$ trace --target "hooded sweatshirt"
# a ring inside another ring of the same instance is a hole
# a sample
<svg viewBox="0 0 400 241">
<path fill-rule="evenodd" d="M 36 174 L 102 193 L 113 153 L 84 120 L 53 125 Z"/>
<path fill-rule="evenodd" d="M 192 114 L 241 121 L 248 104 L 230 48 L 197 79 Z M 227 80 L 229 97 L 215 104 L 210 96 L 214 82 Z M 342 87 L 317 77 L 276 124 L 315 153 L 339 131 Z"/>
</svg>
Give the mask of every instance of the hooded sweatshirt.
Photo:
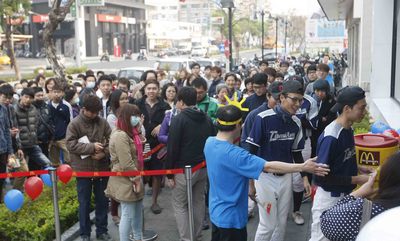
<svg viewBox="0 0 400 241">
<path fill-rule="evenodd" d="M 167 154 L 166 167 L 167 169 L 176 168 L 181 168 L 187 165 L 192 165 L 192 167 L 202 162 L 205 159 L 203 151 L 205 143 L 208 137 L 215 135 L 215 129 L 211 120 L 206 114 L 206 113 L 200 110 L 196 107 L 188 107 L 181 111 L 182 112 L 173 118 L 170 127 L 167 148 Z"/>
</svg>

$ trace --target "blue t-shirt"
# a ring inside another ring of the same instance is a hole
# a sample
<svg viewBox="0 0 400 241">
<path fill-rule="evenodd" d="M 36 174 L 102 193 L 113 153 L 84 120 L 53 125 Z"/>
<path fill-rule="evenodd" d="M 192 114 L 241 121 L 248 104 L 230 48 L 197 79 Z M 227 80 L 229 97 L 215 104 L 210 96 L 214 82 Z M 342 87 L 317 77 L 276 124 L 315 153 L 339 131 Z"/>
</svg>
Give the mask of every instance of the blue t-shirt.
<svg viewBox="0 0 400 241">
<path fill-rule="evenodd" d="M 219 140 L 215 137 L 209 137 L 206 142 L 204 149 L 205 158 L 207 163 L 207 169 L 210 186 L 209 197 L 209 203 L 210 219 L 213 224 L 220 228 L 232 228 L 241 229 L 246 226 L 248 218 L 248 201 L 249 179 L 257 179 L 263 170 L 266 161 L 256 156 L 241 148 L 226 141 Z"/>
<path fill-rule="evenodd" d="M 329 176 L 337 176 L 341 177 L 350 176 L 356 176 L 358 171 L 356 159 L 356 155 L 353 129 L 345 129 L 340 124 L 334 121 L 328 125 L 318 139 L 317 150 L 317 162 L 327 164 L 329 165 L 330 171 Z M 355 187 L 355 185 L 328 185 L 323 183 L 319 183 L 318 178 L 316 178 L 316 184 L 321 187 L 326 191 L 331 192 L 350 193 Z"/>
<path fill-rule="evenodd" d="M 328 73 L 327 77 L 326 78 L 327 81 L 329 82 L 330 86 L 334 86 L 334 82 L 333 77 L 331 73 Z M 330 69 L 330 71 L 332 71 L 333 73 L 334 69 L 334 65 L 331 63 L 328 64 L 328 65 Z"/>
<path fill-rule="evenodd" d="M 250 133 L 253 126 L 254 120 L 257 115 L 262 112 L 269 109 L 268 104 L 265 102 L 257 108 L 251 111 L 247 116 L 244 123 L 242 130 L 241 138 L 240 139 L 240 143 L 241 147 L 249 151 L 250 150 L 248 146 L 249 145 L 246 141 L 246 140 Z"/>
<path fill-rule="evenodd" d="M 262 112 L 256 116 L 252 129 L 246 141 L 248 143 L 258 147 L 258 151 L 257 155 L 266 160 L 280 161 L 288 163 L 293 163 L 292 151 L 301 151 L 304 147 L 303 137 L 300 120 L 294 115 L 292 116 L 286 112 L 279 105 L 274 108 Z"/>
</svg>

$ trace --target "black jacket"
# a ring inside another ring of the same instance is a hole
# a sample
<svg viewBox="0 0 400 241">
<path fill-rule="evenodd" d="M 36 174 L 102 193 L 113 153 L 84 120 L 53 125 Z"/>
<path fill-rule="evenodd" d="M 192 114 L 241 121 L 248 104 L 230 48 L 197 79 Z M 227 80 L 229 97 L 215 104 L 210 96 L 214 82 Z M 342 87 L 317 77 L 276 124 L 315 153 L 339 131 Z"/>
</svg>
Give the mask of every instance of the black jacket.
<svg viewBox="0 0 400 241">
<path fill-rule="evenodd" d="M 202 111 L 196 108 L 185 108 L 182 112 L 173 118 L 170 127 L 167 148 L 167 153 L 166 168 L 181 168 L 187 165 L 192 165 L 192 167 L 202 162 L 205 158 L 203 151 L 205 143 L 208 137 L 215 135 L 215 129 L 211 119 Z"/>
<path fill-rule="evenodd" d="M 38 141 L 44 143 L 48 143 L 51 141 L 54 134 L 54 125 L 50 115 L 50 112 L 48 106 L 44 101 L 40 102 L 35 101 L 37 102 L 33 102 L 33 104 L 36 108 L 38 112 L 39 122 L 37 132 Z"/>
<path fill-rule="evenodd" d="M 26 108 L 22 106 L 18 103 L 15 110 L 17 120 L 19 128 L 19 136 L 22 148 L 30 148 L 37 144 L 37 130 L 39 122 L 39 120 L 38 113 L 36 109 L 32 104 L 31 106 Z"/>
<path fill-rule="evenodd" d="M 146 103 L 145 101 L 147 97 L 143 96 L 142 98 L 136 101 L 136 105 L 137 105 L 144 116 L 144 121 L 143 125 L 145 129 L 146 133 L 146 139 L 150 146 L 150 148 L 154 148 L 155 146 L 159 144 L 157 137 L 152 137 L 151 132 L 156 126 L 161 125 L 163 120 L 165 116 L 165 112 L 170 109 L 170 106 L 160 98 L 159 97 L 158 102 L 155 106 L 154 114 L 151 118 L 149 115 L 146 108 Z"/>
</svg>

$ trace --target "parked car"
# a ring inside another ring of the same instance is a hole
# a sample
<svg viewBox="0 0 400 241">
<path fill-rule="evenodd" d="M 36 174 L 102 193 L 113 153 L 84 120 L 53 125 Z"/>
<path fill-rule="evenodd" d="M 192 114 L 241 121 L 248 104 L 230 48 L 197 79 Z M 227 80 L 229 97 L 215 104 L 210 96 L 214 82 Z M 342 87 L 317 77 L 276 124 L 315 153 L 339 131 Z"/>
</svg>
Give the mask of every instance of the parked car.
<svg viewBox="0 0 400 241">
<path fill-rule="evenodd" d="M 177 47 L 178 51 L 177 54 L 180 55 L 186 55 L 191 53 L 191 49 L 190 46 L 182 45 L 183 46 L 179 46 Z"/>
<path fill-rule="evenodd" d="M 190 72 L 190 65 L 194 63 L 195 62 L 193 59 L 177 58 L 171 58 L 167 59 L 161 59 L 155 62 L 155 69 L 162 69 L 169 72 L 170 75 L 175 75 L 176 72 L 184 68 L 189 72 Z"/>
<path fill-rule="evenodd" d="M 131 88 L 138 83 L 139 83 L 141 75 L 146 71 L 152 69 L 148 67 L 132 67 L 128 68 L 123 68 L 119 70 L 117 77 L 120 78 L 128 78 L 131 84 Z"/>
<path fill-rule="evenodd" d="M 222 67 L 222 61 L 221 61 L 217 59 L 209 58 L 194 58 L 195 62 L 199 63 L 201 68 L 201 71 L 204 71 L 204 68 L 209 65 L 209 66 L 214 67 L 214 66 L 221 67 Z"/>
<path fill-rule="evenodd" d="M 273 52 L 268 53 L 264 54 L 262 59 L 267 60 L 269 64 L 270 65 L 274 64 L 276 59 L 275 57 L 275 53 Z"/>
<path fill-rule="evenodd" d="M 9 65 L 11 64 L 11 60 L 10 59 L 7 55 L 3 54 L 1 55 L 0 56 L 0 65 Z"/>
<path fill-rule="evenodd" d="M 207 56 L 207 52 L 208 52 L 207 48 L 206 48 L 199 46 L 200 47 L 196 47 L 192 48 L 191 53 L 191 57 L 205 57 Z"/>
</svg>

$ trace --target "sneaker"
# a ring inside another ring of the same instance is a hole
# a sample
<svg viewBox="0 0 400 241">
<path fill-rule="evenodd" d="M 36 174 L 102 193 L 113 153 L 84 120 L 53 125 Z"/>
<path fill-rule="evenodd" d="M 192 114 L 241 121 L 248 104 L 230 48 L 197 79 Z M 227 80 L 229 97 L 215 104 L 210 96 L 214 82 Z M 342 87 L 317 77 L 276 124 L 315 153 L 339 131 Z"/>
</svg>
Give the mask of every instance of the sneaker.
<svg viewBox="0 0 400 241">
<path fill-rule="evenodd" d="M 97 235 L 96 237 L 98 241 L 107 241 L 111 240 L 111 236 L 107 233 L 102 233 L 104 234 Z"/>
<path fill-rule="evenodd" d="M 162 211 L 161 207 L 157 204 L 153 204 L 151 207 L 151 211 L 155 214 L 160 214 Z"/>
<path fill-rule="evenodd" d="M 305 222 L 301 212 L 297 211 L 293 213 L 292 212 L 292 216 L 294 221 L 297 225 L 303 225 L 304 223 Z"/>
<path fill-rule="evenodd" d="M 90 241 L 90 237 L 85 235 L 81 236 L 81 241 Z"/>
<path fill-rule="evenodd" d="M 118 226 L 120 222 L 120 217 L 118 216 L 112 216 L 112 220 L 116 226 Z"/>
</svg>

